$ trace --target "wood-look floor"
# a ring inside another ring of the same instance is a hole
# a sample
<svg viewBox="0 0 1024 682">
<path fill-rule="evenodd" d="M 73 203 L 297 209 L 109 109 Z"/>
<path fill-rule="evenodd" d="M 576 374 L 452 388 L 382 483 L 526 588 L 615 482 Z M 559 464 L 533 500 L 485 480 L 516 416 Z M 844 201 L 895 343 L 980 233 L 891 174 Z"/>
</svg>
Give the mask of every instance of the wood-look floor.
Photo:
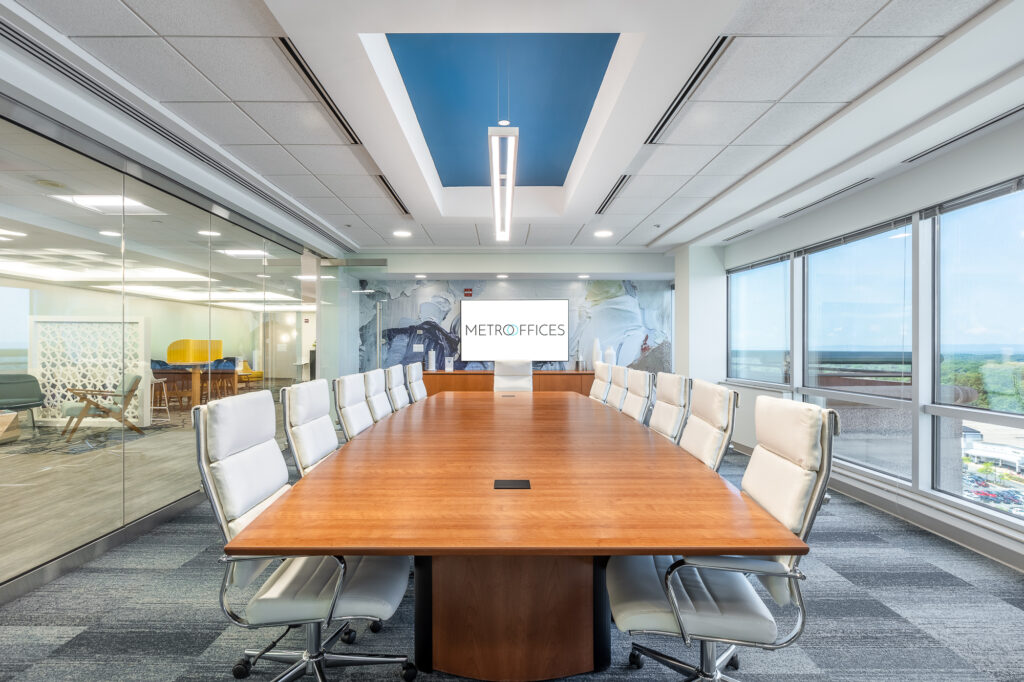
<svg viewBox="0 0 1024 682">
<path fill-rule="evenodd" d="M 551 555 L 674 554 L 702 555 L 727 553 L 773 555 L 804 554 L 808 547 L 748 497 L 672 443 L 632 419 L 577 393 L 457 393 L 436 394 L 381 421 L 330 456 L 255 520 L 225 548 L 228 553 L 401 554 L 432 555 L 512 554 Z M 531 490 L 493 490 L 494 479 L 530 479 Z"/>
</svg>

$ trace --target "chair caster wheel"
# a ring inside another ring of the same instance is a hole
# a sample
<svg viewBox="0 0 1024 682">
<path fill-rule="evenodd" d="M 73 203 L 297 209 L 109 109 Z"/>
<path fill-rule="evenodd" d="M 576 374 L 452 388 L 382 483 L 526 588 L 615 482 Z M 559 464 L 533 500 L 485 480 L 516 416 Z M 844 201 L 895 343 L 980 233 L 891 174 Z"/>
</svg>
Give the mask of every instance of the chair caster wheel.
<svg viewBox="0 0 1024 682">
<path fill-rule="evenodd" d="M 382 631 L 383 627 L 382 621 L 371 621 L 369 627 L 370 631 L 374 633 L 378 633 Z"/>
<path fill-rule="evenodd" d="M 356 640 L 357 634 L 355 630 L 347 627 L 346 628 L 340 638 L 344 643 L 349 645 L 353 644 Z"/>
<path fill-rule="evenodd" d="M 643 657 L 636 651 L 631 651 L 628 658 L 629 666 L 635 669 L 640 669 L 643 667 L 644 663 Z"/>
<path fill-rule="evenodd" d="M 726 669 L 731 670 L 740 670 L 740 665 L 739 658 L 738 654 L 734 654 L 729 660 L 726 664 Z"/>
<path fill-rule="evenodd" d="M 249 677 L 251 673 L 252 665 L 248 659 L 242 658 L 237 661 L 233 666 L 232 673 L 235 679 L 244 679 Z"/>
<path fill-rule="evenodd" d="M 416 678 L 418 671 L 415 665 L 411 662 L 405 662 L 402 667 L 401 677 L 406 682 L 412 682 Z"/>
</svg>

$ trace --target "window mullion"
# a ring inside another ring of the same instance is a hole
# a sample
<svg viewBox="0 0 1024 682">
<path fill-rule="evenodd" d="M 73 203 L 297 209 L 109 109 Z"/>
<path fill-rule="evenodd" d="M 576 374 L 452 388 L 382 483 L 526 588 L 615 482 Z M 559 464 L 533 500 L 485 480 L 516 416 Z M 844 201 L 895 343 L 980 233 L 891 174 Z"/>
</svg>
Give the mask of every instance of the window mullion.
<svg viewBox="0 0 1024 682">
<path fill-rule="evenodd" d="M 912 226 L 912 397 L 914 408 L 913 438 L 912 485 L 917 490 L 931 490 L 933 486 L 933 421 L 931 416 L 924 411 L 924 406 L 932 401 L 934 365 L 933 315 L 934 305 L 933 251 L 934 236 L 931 219 L 922 219 L 915 213 Z"/>
</svg>

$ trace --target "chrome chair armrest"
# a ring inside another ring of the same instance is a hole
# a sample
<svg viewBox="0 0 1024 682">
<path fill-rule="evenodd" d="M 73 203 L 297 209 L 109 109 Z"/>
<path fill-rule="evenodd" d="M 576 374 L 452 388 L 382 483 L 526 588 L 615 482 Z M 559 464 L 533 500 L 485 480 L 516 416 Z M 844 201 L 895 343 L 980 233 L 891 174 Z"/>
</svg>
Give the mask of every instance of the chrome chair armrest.
<svg viewBox="0 0 1024 682">
<path fill-rule="evenodd" d="M 806 576 L 796 568 L 785 570 L 775 570 L 772 565 L 779 562 L 742 556 L 725 555 L 725 556 L 683 558 L 673 564 L 669 570 L 678 570 L 677 563 L 681 568 L 683 565 L 724 571 L 739 572 L 751 575 L 778 577 L 800 580 L 805 580 Z"/>
<path fill-rule="evenodd" d="M 716 638 L 705 638 L 730 644 L 773 650 L 789 646 L 801 635 L 805 625 L 805 610 L 799 585 L 806 577 L 797 567 L 785 572 L 753 569 L 749 567 L 732 566 L 722 567 L 713 565 L 709 563 L 697 564 L 688 563 L 686 558 L 682 558 L 672 563 L 666 572 L 663 585 L 682 637 L 687 645 L 691 645 L 691 635 L 687 632 L 683 623 L 676 595 L 671 586 L 671 580 L 675 573 L 685 566 L 698 567 L 756 575 L 786 578 L 792 584 L 794 602 L 798 610 L 797 621 L 792 631 L 784 638 L 768 644 L 743 640 Z"/>
<path fill-rule="evenodd" d="M 218 560 L 225 565 L 225 571 L 222 579 L 219 598 L 222 610 L 231 621 L 243 628 L 249 628 L 282 626 L 303 624 L 289 622 L 252 624 L 245 618 L 237 614 L 231 607 L 227 600 L 227 594 L 230 587 L 230 580 L 233 567 L 236 563 L 248 561 L 267 561 L 293 559 L 310 558 L 310 555 L 224 555 Z M 325 627 L 330 625 L 335 607 L 342 591 L 347 565 L 343 556 L 333 556 L 341 568 L 341 574 L 338 580 L 327 612 L 323 618 L 307 622 L 323 622 Z"/>
</svg>

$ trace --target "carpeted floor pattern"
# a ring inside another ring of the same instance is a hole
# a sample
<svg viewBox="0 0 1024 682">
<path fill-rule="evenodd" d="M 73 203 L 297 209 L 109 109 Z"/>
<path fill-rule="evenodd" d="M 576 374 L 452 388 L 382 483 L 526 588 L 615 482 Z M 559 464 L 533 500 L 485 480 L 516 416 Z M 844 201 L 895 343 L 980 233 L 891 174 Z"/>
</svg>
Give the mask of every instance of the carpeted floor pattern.
<svg viewBox="0 0 1024 682">
<path fill-rule="evenodd" d="M 800 565 L 808 577 L 804 591 L 809 613 L 806 631 L 795 646 L 775 652 L 742 650 L 740 680 L 806 682 L 884 680 L 1024 682 L 1024 575 L 841 495 L 833 494 L 831 503 L 822 509 L 810 541 L 812 552 Z M 216 605 L 222 569 L 217 562 L 222 542 L 209 507 L 204 503 L 140 538 L 31 593 L 0 608 L 0 680 L 36 681 L 111 680 L 191 682 L 232 679 L 231 666 L 245 646 L 266 645 L 279 631 L 247 631 L 229 624 Z M 395 617 L 377 635 L 359 628 L 358 642 L 335 649 L 412 654 L 412 587 Z M 612 668 L 581 680 L 677 680 L 682 678 L 650 661 L 639 671 L 626 667 L 630 639 L 612 628 Z M 397 666 L 329 671 L 330 679 L 399 680 Z M 678 639 L 649 640 L 654 647 L 695 661 L 698 648 L 686 649 Z M 729 454 L 722 473 L 737 483 L 747 460 L 742 455 Z M 269 680 L 282 669 L 280 664 L 259 663 L 250 680 Z M 449 680 L 453 677 L 435 672 L 417 679 Z"/>
</svg>

